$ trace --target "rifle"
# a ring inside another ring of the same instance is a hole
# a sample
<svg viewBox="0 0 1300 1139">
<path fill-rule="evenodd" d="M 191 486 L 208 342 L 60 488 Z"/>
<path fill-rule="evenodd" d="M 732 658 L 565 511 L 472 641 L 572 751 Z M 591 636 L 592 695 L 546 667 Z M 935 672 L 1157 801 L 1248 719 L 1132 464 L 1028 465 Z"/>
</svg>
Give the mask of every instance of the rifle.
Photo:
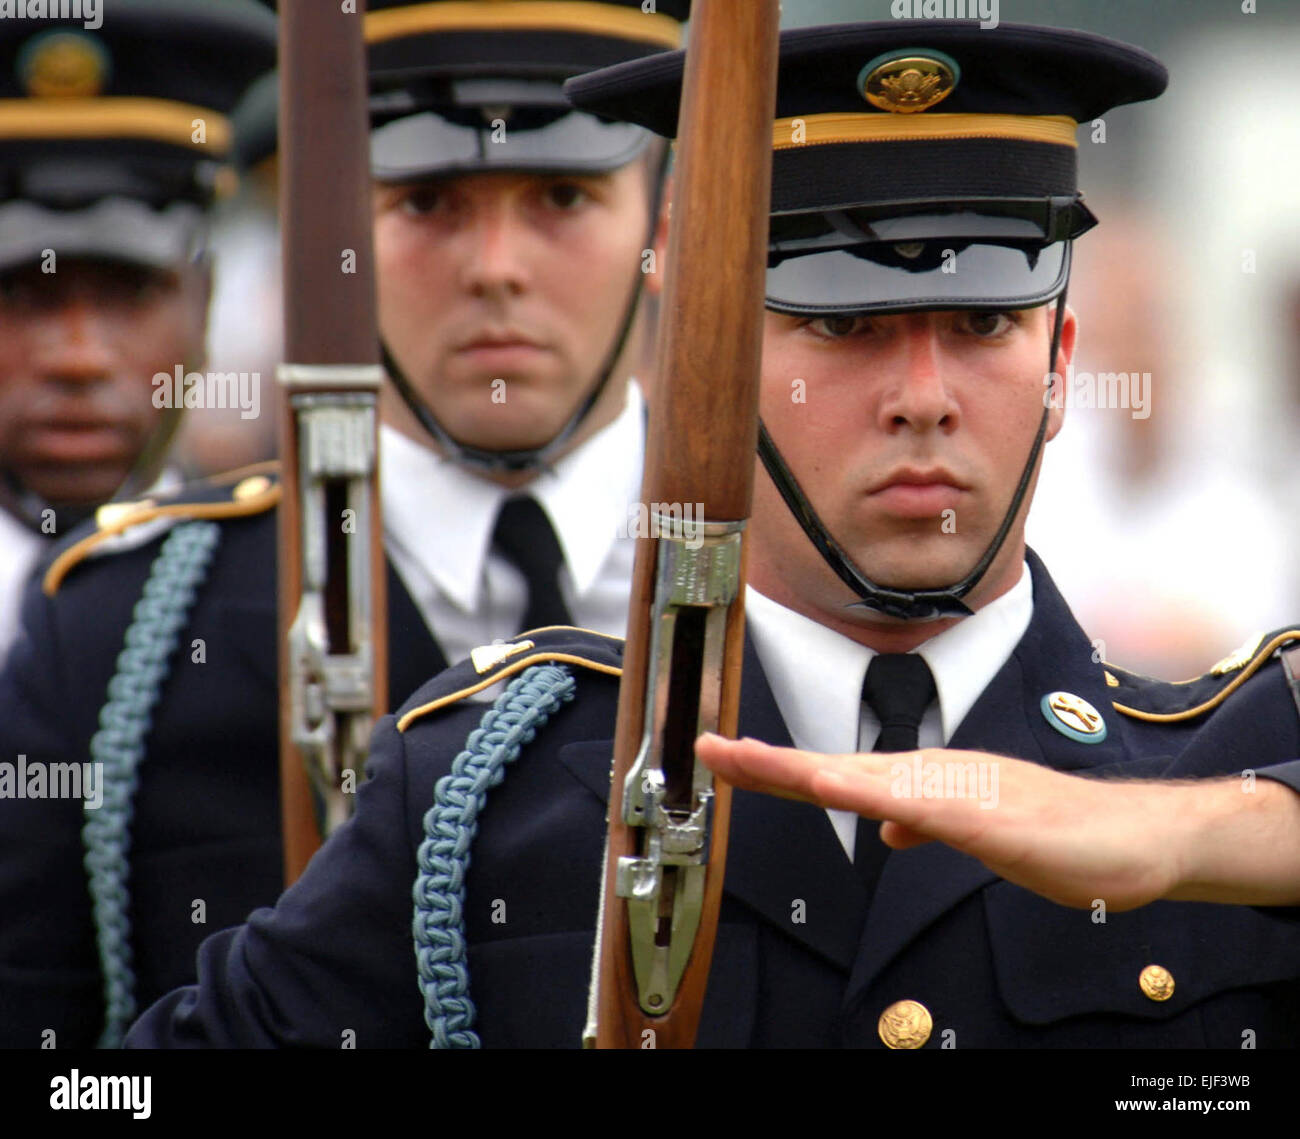
<svg viewBox="0 0 1300 1139">
<path fill-rule="evenodd" d="M 679 155 L 659 353 L 663 371 L 651 407 L 642 495 L 651 530 L 638 538 L 617 721 L 604 876 L 585 1044 L 600 1047 L 693 1046 L 701 1010 L 721 902 L 731 791 L 694 759 L 694 740 L 705 730 L 735 736 L 743 649 L 745 524 L 752 502 L 777 63 L 778 0 L 696 0 L 679 119 Z"/>
<path fill-rule="evenodd" d="M 353 13 L 319 0 L 281 0 L 281 212 L 285 305 L 285 363 L 281 366 L 280 451 L 285 485 L 278 513 L 281 779 L 286 885 L 295 880 L 322 840 L 349 815 L 373 719 L 383 713 L 387 692 L 385 567 L 381 536 L 377 460 L 377 397 L 382 378 L 374 295 L 366 62 L 363 32 L 364 3 Z"/>
</svg>

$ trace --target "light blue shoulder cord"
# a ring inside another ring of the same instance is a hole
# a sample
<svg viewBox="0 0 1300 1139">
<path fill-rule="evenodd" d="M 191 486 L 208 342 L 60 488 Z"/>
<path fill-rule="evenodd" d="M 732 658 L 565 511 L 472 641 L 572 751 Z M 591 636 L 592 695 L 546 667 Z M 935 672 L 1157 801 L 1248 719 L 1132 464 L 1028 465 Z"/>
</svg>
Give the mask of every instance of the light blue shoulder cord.
<svg viewBox="0 0 1300 1139">
<path fill-rule="evenodd" d="M 479 1048 L 479 1036 L 471 1030 L 476 1014 L 469 988 L 463 913 L 465 876 L 487 791 L 502 782 L 505 765 L 516 761 L 522 748 L 564 703 L 573 700 L 575 681 L 570 671 L 561 665 L 534 665 L 512 681 L 470 735 L 448 774 L 436 782 L 434 803 L 423 819 L 424 840 L 416 853 L 419 870 L 412 894 L 415 905 L 413 931 L 420 986 L 425 1006 L 424 1018 L 431 1032 L 430 1048 Z"/>
<path fill-rule="evenodd" d="M 140 763 L 169 659 L 220 537 L 220 526 L 210 521 L 193 521 L 173 528 L 155 559 L 141 597 L 136 604 L 99 719 L 100 726 L 89 746 L 92 761 L 101 765 L 102 806 L 85 809 L 82 833 L 104 990 L 105 1020 L 98 1047 L 117 1048 L 136 1011 L 129 917 L 129 832 Z"/>
</svg>

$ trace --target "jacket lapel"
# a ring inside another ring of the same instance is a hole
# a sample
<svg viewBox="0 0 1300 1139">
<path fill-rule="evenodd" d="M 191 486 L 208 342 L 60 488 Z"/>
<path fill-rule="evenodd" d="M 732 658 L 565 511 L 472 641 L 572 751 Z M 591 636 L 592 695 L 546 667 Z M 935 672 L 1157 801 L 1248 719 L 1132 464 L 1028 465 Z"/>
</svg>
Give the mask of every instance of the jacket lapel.
<svg viewBox="0 0 1300 1139">
<path fill-rule="evenodd" d="M 1010 755 L 1064 771 L 1093 772 L 1131 759 L 1106 689 L 1102 666 L 1092 660 L 1092 646 L 1074 619 L 1039 558 L 1027 550 L 1034 586 L 1034 614 L 1023 638 L 949 741 L 950 748 Z M 928 926 L 972 893 L 997 878 L 976 860 L 937 842 L 889 855 L 868 915 L 846 998 L 851 1005 L 885 966 Z M 1101 743 L 1084 743 L 1066 737 L 1050 725 L 1040 707 L 1043 696 L 1059 689 L 1087 699 L 1105 718 L 1109 733 Z"/>
<path fill-rule="evenodd" d="M 448 663 L 391 561 L 386 558 L 387 574 L 389 697 L 388 708 L 400 708 L 406 698 L 424 683 L 448 668 Z"/>
<path fill-rule="evenodd" d="M 397 709 L 414 690 L 447 667 L 443 654 L 391 562 L 387 560 L 389 709 Z M 216 606 L 221 626 L 230 636 L 247 666 L 260 683 L 274 687 L 278 682 L 278 649 L 276 633 L 276 594 L 274 585 L 268 581 L 263 588 L 249 589 L 245 597 L 218 597 Z"/>
<path fill-rule="evenodd" d="M 847 972 L 852 964 L 865 912 L 865 892 L 823 809 L 764 795 L 737 790 L 733 799 L 724 891 L 782 931 Z M 746 639 L 739 722 L 741 734 L 782 746 L 792 746 L 751 641 Z M 612 740 L 569 743 L 558 752 L 559 761 L 600 799 L 608 802 Z"/>
<path fill-rule="evenodd" d="M 823 808 L 753 792 L 737 791 L 734 796 L 726 876 L 727 891 L 766 918 L 773 925 L 846 971 L 852 966 L 866 910 L 866 892 Z M 740 733 L 780 746 L 793 746 L 752 643 L 747 638 L 740 709 Z"/>
</svg>

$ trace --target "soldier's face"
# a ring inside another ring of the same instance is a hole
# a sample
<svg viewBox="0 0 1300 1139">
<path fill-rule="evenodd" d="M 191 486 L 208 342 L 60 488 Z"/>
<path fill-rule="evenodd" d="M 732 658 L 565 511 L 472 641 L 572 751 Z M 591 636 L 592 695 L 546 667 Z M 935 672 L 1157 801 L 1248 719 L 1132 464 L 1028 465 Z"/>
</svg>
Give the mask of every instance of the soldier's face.
<svg viewBox="0 0 1300 1139">
<path fill-rule="evenodd" d="M 444 427 L 460 442 L 491 449 L 524 449 L 543 445 L 557 434 L 591 388 L 612 347 L 631 300 L 648 231 L 648 179 L 639 161 L 608 175 L 578 177 L 496 173 L 409 185 L 377 186 L 374 197 L 377 279 L 381 330 L 390 351 Z"/>
<path fill-rule="evenodd" d="M 811 319 L 766 313 L 761 411 L 769 432 L 827 528 L 868 576 L 880 584 L 904 588 L 947 586 L 965 577 L 988 546 L 1010 504 L 1042 415 L 1053 310 L 1041 308 L 1001 314 L 951 312 Z M 854 598 L 814 550 L 760 466 L 757 476 L 751 578 L 758 589 L 797 609 L 861 625 L 861 612 L 844 609 Z M 977 604 L 1009 588 L 1019 574 L 1028 499 L 992 570 L 969 600 Z M 1067 310 L 1058 367 L 1061 371 L 1073 352 L 1076 324 Z M 1064 412 L 1051 410 L 1047 438 L 1058 433 Z"/>
<path fill-rule="evenodd" d="M 175 273 L 111 263 L 59 261 L 53 273 L 34 265 L 0 274 L 0 467 L 26 488 L 53 505 L 81 505 L 106 501 L 127 478 L 165 413 L 153 407 L 154 374 L 197 364 L 202 358 L 208 289 L 205 276 L 196 270 Z"/>
</svg>

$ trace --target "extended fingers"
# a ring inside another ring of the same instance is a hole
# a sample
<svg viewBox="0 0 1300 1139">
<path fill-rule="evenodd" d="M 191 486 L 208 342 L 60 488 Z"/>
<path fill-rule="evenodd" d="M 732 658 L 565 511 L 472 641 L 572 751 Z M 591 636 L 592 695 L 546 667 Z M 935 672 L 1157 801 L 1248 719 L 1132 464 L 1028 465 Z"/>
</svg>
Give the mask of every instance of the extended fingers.
<svg viewBox="0 0 1300 1139">
<path fill-rule="evenodd" d="M 825 755 L 792 748 L 775 747 L 752 739 L 735 741 L 709 734 L 701 737 L 696 744 L 697 756 L 716 774 L 738 787 L 870 814 L 877 809 L 887 791 L 888 761 L 897 757 L 865 754 L 857 755 Z M 822 776 L 839 776 L 848 784 L 833 781 L 822 786 Z"/>
<path fill-rule="evenodd" d="M 716 774 L 738 788 L 763 792 L 806 801 L 816 800 L 808 783 L 824 757 L 794 749 L 774 747 L 753 739 L 731 740 L 707 733 L 696 741 L 696 756 Z"/>
<path fill-rule="evenodd" d="M 901 761 L 898 756 L 862 755 L 858 756 L 823 756 L 825 763 L 810 776 L 809 787 L 817 802 L 827 807 L 852 811 L 867 818 L 896 820 L 907 823 L 920 817 L 919 807 L 907 798 L 899 797 L 885 760 Z"/>
</svg>

